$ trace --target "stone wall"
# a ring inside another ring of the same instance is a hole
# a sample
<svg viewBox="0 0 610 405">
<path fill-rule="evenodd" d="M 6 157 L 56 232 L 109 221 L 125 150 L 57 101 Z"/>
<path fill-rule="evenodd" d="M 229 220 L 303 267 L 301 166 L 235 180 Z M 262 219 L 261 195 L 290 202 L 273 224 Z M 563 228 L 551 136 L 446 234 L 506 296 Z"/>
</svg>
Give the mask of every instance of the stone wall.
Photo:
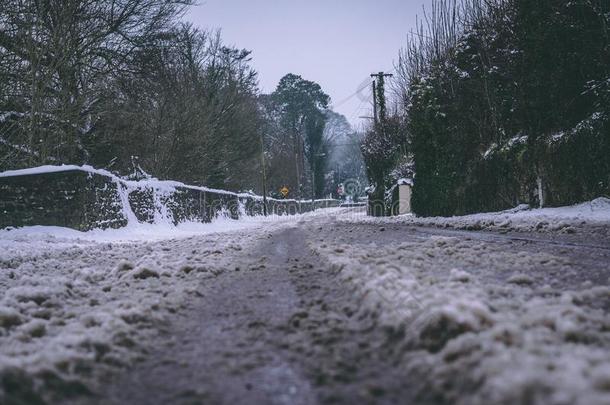
<svg viewBox="0 0 610 405">
<path fill-rule="evenodd" d="M 122 205 L 117 190 L 118 184 L 106 177 L 81 171 L 68 171 L 35 175 L 7 177 L 0 177 L 0 228 L 11 226 L 38 225 L 61 226 L 82 230 L 86 230 L 96 227 L 106 228 L 110 227 L 117 228 L 127 225 L 127 220 L 122 213 Z"/>
<path fill-rule="evenodd" d="M 0 228 L 34 225 L 50 225 L 67 227 L 84 231 L 96 228 L 117 228 L 125 226 L 130 222 L 151 223 L 163 222 L 176 224 L 188 221 L 209 222 L 222 213 L 235 219 L 245 215 L 262 215 L 264 211 L 262 197 L 213 190 L 161 181 L 125 181 L 102 171 L 74 168 L 55 172 L 0 174 Z M 268 199 L 267 209 L 270 214 L 291 215 L 312 211 L 312 201 L 304 201 Z M 340 203 L 335 200 L 319 200 L 314 203 L 316 209 L 336 206 Z"/>
</svg>

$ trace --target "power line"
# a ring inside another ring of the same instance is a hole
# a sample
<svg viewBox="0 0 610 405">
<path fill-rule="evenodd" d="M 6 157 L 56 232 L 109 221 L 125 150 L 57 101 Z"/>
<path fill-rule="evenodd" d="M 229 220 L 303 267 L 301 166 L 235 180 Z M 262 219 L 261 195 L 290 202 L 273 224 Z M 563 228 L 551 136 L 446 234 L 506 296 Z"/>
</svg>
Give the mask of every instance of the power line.
<svg viewBox="0 0 610 405">
<path fill-rule="evenodd" d="M 368 87 L 372 84 L 373 80 L 369 79 L 367 79 L 359 86 L 358 86 L 357 90 L 353 93 L 335 104 L 333 104 L 333 108 L 337 108 L 341 106 L 346 103 L 359 94 Z M 391 68 L 393 69 L 387 69 L 385 70 L 391 73 L 395 73 L 396 71 L 396 67 Z"/>
<path fill-rule="evenodd" d="M 363 100 L 361 100 L 358 106 L 352 113 L 349 118 L 349 120 L 350 122 L 354 120 L 358 114 L 360 114 L 366 102 Z"/>
<path fill-rule="evenodd" d="M 358 88 L 354 93 L 342 100 L 335 104 L 333 104 L 333 108 L 337 108 L 343 105 L 359 94 L 371 84 L 371 81 L 369 80 L 358 87 Z"/>
</svg>

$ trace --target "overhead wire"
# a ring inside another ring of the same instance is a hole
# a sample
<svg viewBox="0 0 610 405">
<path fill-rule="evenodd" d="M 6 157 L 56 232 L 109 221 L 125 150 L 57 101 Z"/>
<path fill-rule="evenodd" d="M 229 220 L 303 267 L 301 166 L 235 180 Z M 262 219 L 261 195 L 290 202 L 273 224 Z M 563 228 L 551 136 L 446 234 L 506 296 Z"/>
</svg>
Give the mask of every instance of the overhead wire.
<svg viewBox="0 0 610 405">
<path fill-rule="evenodd" d="M 371 85 L 372 84 L 372 80 L 368 80 L 359 86 L 356 91 L 347 97 L 335 104 L 333 104 L 333 108 L 337 108 L 343 105 L 352 99 L 359 94 L 365 89 Z"/>
</svg>

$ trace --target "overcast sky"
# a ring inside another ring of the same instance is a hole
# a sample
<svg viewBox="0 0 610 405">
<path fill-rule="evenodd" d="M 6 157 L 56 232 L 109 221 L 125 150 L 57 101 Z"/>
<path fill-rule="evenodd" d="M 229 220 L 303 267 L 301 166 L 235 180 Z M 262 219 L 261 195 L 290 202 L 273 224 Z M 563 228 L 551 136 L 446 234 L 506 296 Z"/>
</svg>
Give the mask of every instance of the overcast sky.
<svg viewBox="0 0 610 405">
<path fill-rule="evenodd" d="M 410 30 L 414 28 L 417 14 L 422 14 L 422 5 L 428 7 L 432 0 L 200 0 L 200 5 L 193 7 L 185 18 L 202 28 L 221 28 L 225 43 L 253 51 L 253 65 L 258 72 L 261 90 L 266 93 L 273 91 L 281 77 L 288 73 L 295 73 L 320 84 L 331 97 L 336 111 L 346 116 L 352 124 L 357 125 L 362 121 L 357 117 L 370 114 L 370 93 L 368 89 L 346 101 L 342 102 L 356 92 L 373 72 L 392 70 L 400 49 Z"/>
</svg>

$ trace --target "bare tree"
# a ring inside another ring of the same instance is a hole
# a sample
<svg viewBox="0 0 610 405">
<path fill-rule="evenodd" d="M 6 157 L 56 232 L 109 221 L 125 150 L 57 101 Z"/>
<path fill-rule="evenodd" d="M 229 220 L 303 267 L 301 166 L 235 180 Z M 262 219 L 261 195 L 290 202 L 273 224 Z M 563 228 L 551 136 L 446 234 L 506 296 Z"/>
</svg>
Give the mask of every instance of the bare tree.
<svg viewBox="0 0 610 405">
<path fill-rule="evenodd" d="M 104 90 L 110 78 L 130 69 L 130 61 L 137 51 L 170 28 L 191 0 L 111 0 L 99 1 L 81 0 L 21 0 L 4 3 L 0 15 L 0 53 L 9 63 L 1 63 L 3 84 L 12 90 L 10 99 L 0 109 L 20 112 L 18 125 L 3 128 L 1 136 L 18 145 L 24 145 L 34 153 L 30 154 L 32 162 L 42 163 L 48 161 L 51 156 L 60 161 L 81 162 L 88 160 L 87 138 L 97 123 L 102 112 L 97 109 L 103 99 Z M 5 68 L 14 69 L 15 74 L 7 74 Z"/>
</svg>

